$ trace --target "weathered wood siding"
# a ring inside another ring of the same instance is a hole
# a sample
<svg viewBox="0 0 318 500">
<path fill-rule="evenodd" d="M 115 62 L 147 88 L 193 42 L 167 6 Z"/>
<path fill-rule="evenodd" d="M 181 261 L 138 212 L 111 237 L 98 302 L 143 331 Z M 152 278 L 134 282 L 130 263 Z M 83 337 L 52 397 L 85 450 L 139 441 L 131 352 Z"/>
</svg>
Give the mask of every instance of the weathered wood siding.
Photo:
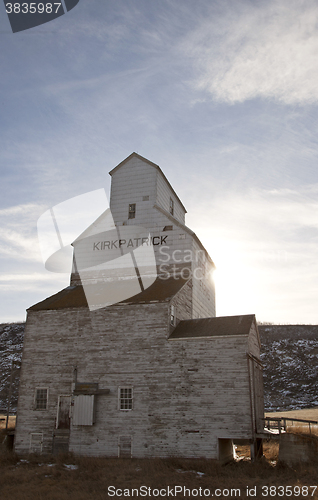
<svg viewBox="0 0 318 500">
<path fill-rule="evenodd" d="M 192 291 L 193 285 L 192 280 L 189 280 L 182 288 L 173 298 L 171 301 L 171 306 L 172 304 L 175 308 L 176 325 L 180 320 L 187 320 L 192 318 Z M 170 324 L 170 332 L 172 330 Z"/>
<path fill-rule="evenodd" d="M 164 177 L 161 172 L 157 171 L 157 190 L 156 201 L 162 208 L 168 212 L 170 212 L 170 197 L 173 201 L 174 207 L 174 211 L 173 215 L 175 219 L 176 219 L 183 224 L 185 224 L 185 211 L 178 198 L 169 185 Z"/>
<path fill-rule="evenodd" d="M 117 456 L 120 436 L 131 436 L 133 457 L 170 456 L 203 456 L 217 459 L 217 438 L 251 438 L 249 387 L 246 358 L 247 336 L 207 339 L 169 341 L 166 336 L 169 329 L 170 303 L 155 303 L 134 305 L 116 305 L 90 313 L 87 309 L 30 312 L 28 316 L 22 366 L 15 447 L 18 453 L 28 453 L 31 433 L 43 433 L 43 452 L 52 452 L 52 436 L 56 422 L 58 396 L 72 393 L 75 366 L 79 382 L 98 383 L 99 389 L 109 389 L 109 394 L 96 395 L 96 423 L 91 426 L 71 426 L 70 437 L 70 450 L 78 454 L 91 455 Z M 123 411 L 118 409 L 118 387 L 133 387 L 133 411 Z M 48 410 L 34 410 L 34 395 L 36 387 L 47 387 L 49 391 Z"/>
<path fill-rule="evenodd" d="M 193 293 L 193 304 L 192 317 L 197 318 L 216 317 L 215 298 L 215 286 L 212 275 L 214 267 L 207 252 L 203 250 L 201 246 L 193 238 L 192 245 L 192 252 L 194 257 L 192 265 Z"/>
<path fill-rule="evenodd" d="M 185 209 L 162 173 L 154 166 L 138 157 L 134 156 L 116 170 L 112 175 L 112 180 L 110 206 L 115 223 L 119 225 L 130 223 L 140 225 L 149 224 L 149 212 L 156 203 L 169 213 L 170 203 L 170 197 L 174 202 L 174 216 L 180 223 L 184 224 L 185 220 Z M 128 208 L 129 204 L 136 204 L 136 216 L 133 220 L 128 219 Z"/>
<path fill-rule="evenodd" d="M 260 350 L 261 346 L 259 334 L 255 320 L 252 324 L 248 340 L 248 352 L 257 359 L 249 359 L 249 368 L 252 381 L 251 382 L 252 411 L 256 433 L 262 433 L 264 428 L 264 421 L 262 420 L 264 416 L 264 400 L 263 377 L 263 368 L 260 362 Z"/>
<path fill-rule="evenodd" d="M 144 222 L 149 222 L 149 211 L 154 205 L 156 198 L 156 178 L 157 172 L 156 168 L 136 157 L 133 157 L 125 164 L 120 167 L 112 176 L 110 206 L 114 221 L 120 226 L 124 223 L 131 223 L 143 226 Z M 136 215 L 135 219 L 128 219 L 129 204 L 136 204 Z M 144 197 L 149 197 L 149 200 L 144 201 Z"/>
<path fill-rule="evenodd" d="M 84 284 L 102 282 L 118 278 L 113 265 L 91 269 L 92 254 L 110 263 L 117 258 L 123 262 L 122 249 L 110 244 L 100 244 L 100 232 L 109 230 L 109 238 L 116 241 L 136 226 L 145 227 L 145 237 L 150 233 L 152 239 L 142 243 L 153 247 L 155 254 L 154 268 L 146 275 L 156 278 L 157 272 L 165 283 L 164 278 L 189 280 L 177 293 L 168 291 L 159 302 L 117 304 L 91 312 L 85 307 L 29 311 L 26 328 L 20 382 L 15 446 L 17 453 L 29 453 L 32 435 L 34 447 L 48 453 L 69 446 L 70 451 L 84 455 L 151 457 L 179 456 L 217 458 L 219 439 L 252 438 L 255 407 L 251 408 L 250 389 L 260 388 L 260 384 L 249 378 L 247 351 L 259 358 L 258 330 L 253 327 L 250 333 L 191 339 L 168 339 L 172 331 L 170 317 L 172 304 L 175 308 L 176 321 L 215 316 L 215 299 L 214 284 L 209 278 L 213 263 L 192 231 L 184 226 L 185 209 L 165 177 L 155 165 L 134 154 L 112 171 L 112 182 L 110 206 L 117 229 L 112 228 L 111 212 L 105 213 L 83 235 L 97 238 L 78 240 L 79 258 L 89 268 L 86 275 L 81 277 Z M 70 396 L 80 397 L 75 403 L 77 421 L 86 425 L 75 425 L 71 417 L 69 432 L 65 404 Z M 138 270 L 148 265 L 148 256 L 144 257 L 138 242 L 125 250 L 133 252 Z M 133 394 L 133 409 L 121 410 L 119 404 L 120 387 Z M 48 389 L 48 407 L 41 410 L 35 409 L 35 390 Z M 56 423 L 59 402 L 63 401 L 63 426 Z M 96 393 L 74 394 L 81 383 Z M 136 204 L 135 218 L 128 219 L 129 204 Z M 81 280 L 74 268 L 71 284 L 79 284 Z M 174 203 L 174 215 L 169 214 L 170 197 Z M 58 306 L 72 304 L 61 299 Z M 135 276 L 135 263 L 129 276 Z"/>
<path fill-rule="evenodd" d="M 157 228 L 146 226 L 154 240 L 156 244 L 151 247 L 154 251 L 157 270 L 150 265 L 154 261 L 152 253 L 148 259 L 143 258 L 139 270 L 142 275 L 149 274 L 148 270 L 153 270 L 154 275 L 158 274 L 164 279 L 171 275 L 178 279 L 180 274 L 184 279 L 191 278 L 193 283 L 192 292 L 192 318 L 215 317 L 215 288 L 211 273 L 213 266 L 207 254 L 184 228 L 171 224 L 170 220 L 154 207 L 153 210 L 157 215 Z M 95 283 L 101 279 L 109 279 L 112 275 L 123 274 L 135 276 L 135 269 L 132 265 L 126 268 L 115 268 L 114 259 L 120 259 L 121 255 L 117 239 L 117 248 L 112 249 L 106 248 L 101 249 L 100 242 L 101 236 L 97 233 L 96 241 L 92 238 L 75 243 L 76 254 L 88 266 L 94 264 L 94 259 L 105 256 L 105 261 L 109 262 L 110 267 L 114 265 L 114 269 L 105 268 L 99 271 L 90 270 L 81 272 L 81 280 L 77 273 L 72 273 L 71 285 L 76 285 L 81 283 Z M 133 250 L 136 258 L 141 246 L 137 251 L 137 246 L 132 248 L 125 248 L 124 253 Z M 118 237 L 112 230 L 107 238 L 115 241 Z M 167 224 L 172 226 L 172 230 L 162 231 Z M 92 251 L 94 247 L 94 241 L 97 246 L 98 250 Z M 122 231 L 126 227 L 122 226 L 118 231 Z M 148 234 L 146 231 L 143 235 L 147 238 Z M 144 248 L 149 247 L 146 242 Z"/>
<path fill-rule="evenodd" d="M 80 277 L 74 267 L 71 279 L 71 285 L 95 283 L 99 280 L 105 280 L 117 273 L 135 277 L 135 267 L 131 265 L 124 268 L 114 269 L 116 259 L 121 259 L 122 253 L 126 254 L 133 251 L 138 264 L 137 253 L 142 250 L 142 266 L 139 270 L 141 275 L 156 275 L 156 270 L 153 265 L 154 260 L 157 267 L 157 273 L 164 277 L 169 274 L 176 275 L 181 272 L 183 278 L 192 278 L 192 318 L 199 318 L 215 316 L 215 295 L 214 284 L 210 276 L 213 265 L 209 256 L 192 232 L 184 226 L 185 218 L 185 210 L 180 201 L 160 170 L 149 162 L 133 155 L 127 162 L 118 167 L 112 174 L 110 209 L 85 231 L 84 238 L 74 242 L 78 265 L 82 269 Z M 145 241 L 150 234 L 152 240 L 144 242 L 141 249 L 134 241 L 134 246 L 123 246 L 119 249 L 118 240 L 122 237 L 127 243 L 128 238 L 143 237 Z M 133 219 L 128 219 L 128 208 L 130 203 L 136 204 L 136 213 Z M 146 228 L 141 236 L 137 227 L 135 236 L 128 236 L 130 230 L 134 233 L 134 226 Z M 170 216 L 169 209 L 170 197 L 174 202 L 174 215 Z M 99 266 L 101 257 L 105 259 L 103 270 Z M 146 253 L 148 245 L 154 251 L 155 259 L 152 252 Z M 92 269 L 92 265 L 98 265 L 98 270 Z M 102 237 L 100 232 L 108 231 Z M 113 219 L 117 227 L 113 227 Z M 105 240 L 101 245 L 101 238 Z"/>
<path fill-rule="evenodd" d="M 259 359 L 260 359 L 260 350 L 261 346 L 259 334 L 258 329 L 256 323 L 253 322 L 249 336 L 248 347 L 249 352 Z"/>
</svg>

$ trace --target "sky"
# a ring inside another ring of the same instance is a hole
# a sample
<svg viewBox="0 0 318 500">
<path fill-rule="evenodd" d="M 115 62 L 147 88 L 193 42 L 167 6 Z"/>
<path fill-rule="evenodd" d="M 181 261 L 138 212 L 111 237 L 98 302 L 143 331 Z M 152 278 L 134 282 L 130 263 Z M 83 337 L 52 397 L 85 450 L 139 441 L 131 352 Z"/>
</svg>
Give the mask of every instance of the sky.
<svg viewBox="0 0 318 500">
<path fill-rule="evenodd" d="M 41 258 L 37 234 L 37 220 L 49 208 L 70 198 L 101 188 L 109 195 L 110 181 L 109 171 L 134 151 L 160 166 L 187 209 L 186 223 L 198 236 L 216 264 L 216 308 L 218 316 L 255 313 L 258 321 L 286 324 L 318 324 L 318 165 L 318 84 L 318 3 L 311 0 L 81 0 L 70 12 L 48 23 L 22 32 L 12 33 L 3 2 L 0 3 L 0 160 L 1 195 L 0 208 L 0 322 L 25 321 L 27 308 L 69 285 L 69 275 L 46 271 Z"/>
</svg>

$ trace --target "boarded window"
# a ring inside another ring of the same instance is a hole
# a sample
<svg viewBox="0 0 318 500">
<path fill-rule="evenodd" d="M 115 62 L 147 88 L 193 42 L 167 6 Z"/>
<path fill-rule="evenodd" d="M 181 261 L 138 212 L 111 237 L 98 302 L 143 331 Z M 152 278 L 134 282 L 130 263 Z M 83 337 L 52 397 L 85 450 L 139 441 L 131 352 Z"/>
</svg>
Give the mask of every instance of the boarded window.
<svg viewBox="0 0 318 500">
<path fill-rule="evenodd" d="M 43 437 L 43 433 L 31 433 L 30 438 L 30 453 L 42 453 Z"/>
<path fill-rule="evenodd" d="M 131 458 L 132 454 L 132 440 L 131 436 L 119 436 L 118 447 L 118 456 L 121 458 Z"/>
<path fill-rule="evenodd" d="M 94 424 L 94 395 L 79 395 L 74 397 L 74 402 L 72 416 L 72 421 L 73 425 L 85 425 L 89 426 Z"/>
<path fill-rule="evenodd" d="M 174 202 L 172 198 L 170 198 L 170 202 L 169 211 L 171 215 L 174 215 Z"/>
<path fill-rule="evenodd" d="M 143 196 L 142 201 L 149 201 L 149 195 L 145 196 Z"/>
<path fill-rule="evenodd" d="M 37 388 L 35 392 L 35 409 L 38 410 L 45 410 L 47 409 L 48 401 L 48 389 L 46 388 Z"/>
<path fill-rule="evenodd" d="M 133 389 L 130 387 L 120 387 L 119 390 L 119 409 L 122 410 L 132 410 L 133 408 Z"/>
<path fill-rule="evenodd" d="M 136 210 L 136 204 L 129 204 L 129 209 L 128 218 L 131 219 L 135 218 Z"/>
</svg>

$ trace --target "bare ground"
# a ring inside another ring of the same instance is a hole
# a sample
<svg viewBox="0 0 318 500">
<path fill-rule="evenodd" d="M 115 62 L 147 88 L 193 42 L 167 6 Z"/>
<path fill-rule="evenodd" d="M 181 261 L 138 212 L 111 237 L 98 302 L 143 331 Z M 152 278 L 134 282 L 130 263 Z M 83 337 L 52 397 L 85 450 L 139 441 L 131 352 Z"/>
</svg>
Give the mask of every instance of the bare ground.
<svg viewBox="0 0 318 500">
<path fill-rule="evenodd" d="M 256 488 L 256 494 L 253 498 L 270 498 L 274 496 L 287 499 L 291 490 L 297 496 L 318 499 L 318 492 L 303 487 L 317 485 L 317 464 L 303 465 L 296 468 L 292 468 L 276 463 L 278 452 L 277 442 L 273 441 L 264 444 L 265 457 L 255 464 L 245 459 L 222 466 L 216 460 L 194 459 L 132 459 L 80 458 L 69 455 L 56 457 L 30 456 L 22 460 L 11 453 L 6 453 L 0 456 L 0 498 L 6 500 L 97 500 L 109 498 L 156 498 L 205 498 L 215 496 L 219 498 L 230 498 L 234 497 L 247 498 L 247 488 Z M 189 489 L 179 493 L 174 491 L 175 486 Z M 271 495 L 265 486 L 272 486 Z M 244 449 L 238 448 L 238 452 L 244 454 Z M 167 495 L 169 486 L 173 494 Z M 152 490 L 142 490 L 142 486 Z"/>
<path fill-rule="evenodd" d="M 318 500 L 318 489 L 308 487 L 318 485 L 317 463 L 305 464 L 292 468 L 277 462 L 279 447 L 277 441 L 271 440 L 264 443 L 264 457 L 254 464 L 249 459 L 249 446 L 237 446 L 237 453 L 239 460 L 222 466 L 216 460 L 194 459 L 131 459 L 75 457 L 71 455 L 62 455 L 58 457 L 32 455 L 22 459 L 13 453 L 7 452 L 0 453 L 0 499 L 8 500 L 98 500 L 110 498 L 212 498 L 212 496 L 223 499 L 236 497 L 261 499 L 305 497 Z M 297 411 L 297 418 L 308 418 L 309 413 L 300 417 Z M 175 490 L 175 486 L 181 488 L 182 492 Z M 14 426 L 14 418 L 9 422 Z"/>
</svg>

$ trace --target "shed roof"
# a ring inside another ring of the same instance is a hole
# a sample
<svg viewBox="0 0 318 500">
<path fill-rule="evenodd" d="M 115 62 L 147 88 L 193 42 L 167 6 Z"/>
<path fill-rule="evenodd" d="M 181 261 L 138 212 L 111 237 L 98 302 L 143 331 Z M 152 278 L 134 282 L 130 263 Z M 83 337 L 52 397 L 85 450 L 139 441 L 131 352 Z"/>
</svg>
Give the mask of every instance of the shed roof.
<svg viewBox="0 0 318 500">
<path fill-rule="evenodd" d="M 175 340 L 195 338 L 203 338 L 240 335 L 248 335 L 251 328 L 252 324 L 255 319 L 255 315 L 242 315 L 238 316 L 231 316 L 208 318 L 185 320 L 181 321 L 174 330 L 172 334 L 170 335 L 169 340 Z"/>
<path fill-rule="evenodd" d="M 158 277 L 152 285 L 140 293 L 121 302 L 121 304 L 132 304 L 156 302 L 163 302 L 168 300 L 174 296 L 185 284 L 188 280 L 180 278 L 176 279 L 172 277 L 164 280 Z M 53 310 L 71 308 L 87 308 L 88 305 L 82 284 L 76 286 L 70 286 L 34 305 L 27 310 L 37 311 L 44 310 Z M 95 285 L 85 285 L 85 287 L 93 286 Z"/>
</svg>

